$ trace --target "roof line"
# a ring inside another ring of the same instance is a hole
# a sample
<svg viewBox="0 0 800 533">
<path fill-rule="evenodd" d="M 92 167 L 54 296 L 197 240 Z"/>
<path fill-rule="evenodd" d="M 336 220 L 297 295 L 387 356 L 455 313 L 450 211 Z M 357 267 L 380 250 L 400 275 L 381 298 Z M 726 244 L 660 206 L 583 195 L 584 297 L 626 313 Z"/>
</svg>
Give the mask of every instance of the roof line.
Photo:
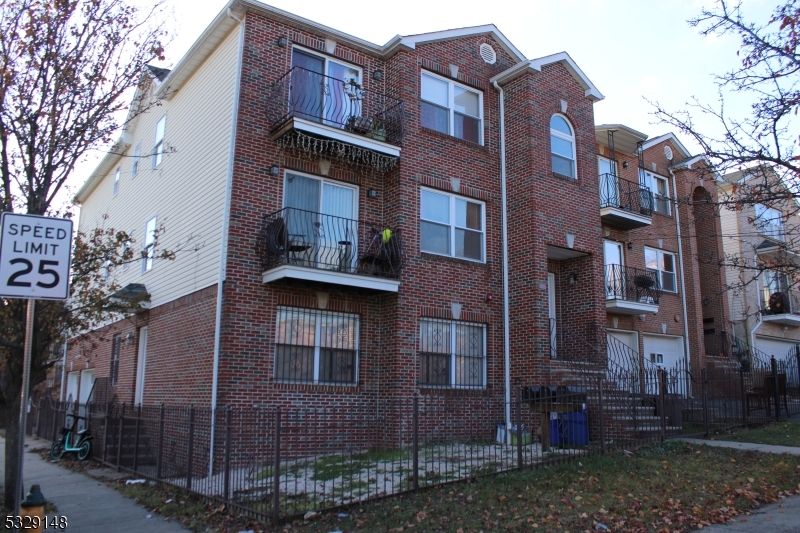
<svg viewBox="0 0 800 533">
<path fill-rule="evenodd" d="M 603 95 L 585 74 L 566 51 L 557 53 L 523 62 L 513 66 L 491 78 L 491 82 L 496 82 L 499 84 L 504 84 L 510 82 L 528 72 L 541 72 L 542 67 L 556 63 L 561 63 L 573 77 L 584 89 L 584 95 L 594 101 L 598 101 L 604 99 Z"/>
</svg>

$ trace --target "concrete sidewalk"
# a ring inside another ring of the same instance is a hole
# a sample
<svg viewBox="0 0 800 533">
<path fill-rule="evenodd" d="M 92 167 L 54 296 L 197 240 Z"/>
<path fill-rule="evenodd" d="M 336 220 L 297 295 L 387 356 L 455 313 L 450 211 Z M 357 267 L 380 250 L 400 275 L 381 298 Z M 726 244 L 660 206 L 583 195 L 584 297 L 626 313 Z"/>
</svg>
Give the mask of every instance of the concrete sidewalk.
<svg viewBox="0 0 800 533">
<path fill-rule="evenodd" d="M 753 512 L 748 516 L 738 516 L 735 523 L 714 525 L 705 527 L 701 530 L 706 533 L 800 533 L 800 495 L 782 500 L 778 503 L 763 506 Z M 766 453 L 800 455 L 800 447 L 768 445 L 751 443 L 684 438 L 680 440 L 695 444 L 702 444 L 711 446 Z"/>
<path fill-rule="evenodd" d="M 59 516 L 66 516 L 68 525 L 66 531 L 75 533 L 105 531 L 113 531 L 117 533 L 181 533 L 189 531 L 177 523 L 165 521 L 160 515 L 152 513 L 103 483 L 87 475 L 73 472 L 41 458 L 38 453 L 31 453 L 30 450 L 48 448 L 51 443 L 43 440 L 26 438 L 26 450 L 23 477 L 26 493 L 32 484 L 39 484 L 46 499 L 57 506 Z M 5 440 L 0 437 L 0 461 L 4 462 Z"/>
</svg>

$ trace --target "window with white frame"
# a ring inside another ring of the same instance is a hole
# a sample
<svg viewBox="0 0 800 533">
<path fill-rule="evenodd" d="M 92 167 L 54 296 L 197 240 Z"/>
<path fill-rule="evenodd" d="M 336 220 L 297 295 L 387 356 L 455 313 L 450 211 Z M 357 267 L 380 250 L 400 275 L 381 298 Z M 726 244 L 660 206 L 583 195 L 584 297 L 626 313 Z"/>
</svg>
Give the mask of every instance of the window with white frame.
<svg viewBox="0 0 800 533">
<path fill-rule="evenodd" d="M 766 315 L 770 315 L 787 314 L 792 312 L 791 305 L 789 298 L 789 284 L 787 276 L 783 273 L 767 269 L 762 272 L 761 281 L 762 303 L 762 312 Z"/>
<path fill-rule="evenodd" d="M 126 257 L 128 254 L 129 249 L 130 251 L 130 244 L 127 242 L 123 245 L 121 261 L 121 268 L 122 272 L 127 270 L 129 265 L 129 261 Z"/>
<path fill-rule="evenodd" d="M 424 72 L 421 75 L 421 122 L 422 126 L 478 144 L 482 144 L 482 93 L 465 87 L 444 78 Z"/>
<path fill-rule="evenodd" d="M 441 192 L 421 188 L 420 213 L 420 245 L 421 251 L 478 261 L 485 261 L 485 205 L 480 202 Z"/>
<path fill-rule="evenodd" d="M 645 261 L 645 267 L 647 271 L 656 273 L 660 289 L 667 292 L 677 292 L 675 261 L 675 257 L 672 253 L 661 250 L 644 247 Z"/>
<path fill-rule="evenodd" d="M 142 263 L 142 274 L 152 269 L 155 255 L 156 227 L 156 216 L 147 221 L 145 229 L 145 239 L 143 248 Z"/>
<path fill-rule="evenodd" d="M 419 359 L 419 375 L 420 385 L 443 387 L 470 388 L 485 388 L 486 371 L 485 325 L 465 322 L 430 318 L 420 318 Z"/>
<path fill-rule="evenodd" d="M 755 204 L 756 219 L 755 221 L 759 234 L 766 237 L 777 240 L 784 241 L 785 237 L 781 211 L 766 206 L 762 204 Z"/>
<path fill-rule="evenodd" d="M 577 178 L 575 162 L 576 157 L 575 146 L 575 138 L 573 130 L 566 118 L 557 114 L 551 117 L 550 124 L 551 154 L 552 169 L 553 173 L 575 179 Z"/>
<path fill-rule="evenodd" d="M 279 307 L 277 312 L 275 346 L 275 365 L 274 376 L 276 380 L 318 383 L 356 384 L 358 376 L 358 355 L 360 316 L 353 314 L 288 307 Z"/>
<path fill-rule="evenodd" d="M 662 214 L 671 215 L 671 210 L 669 196 L 669 184 L 667 178 L 657 175 L 640 168 L 640 179 L 641 185 L 650 190 L 653 196 L 654 211 Z"/>
<path fill-rule="evenodd" d="M 164 150 L 164 140 L 165 130 L 166 116 L 163 116 L 156 125 L 154 143 L 152 154 L 152 168 L 154 169 L 161 163 Z"/>
<path fill-rule="evenodd" d="M 115 171 L 114 175 L 114 179 L 112 185 L 112 198 L 116 196 L 118 193 L 120 177 L 121 177 L 121 170 L 119 166 Z"/>
<path fill-rule="evenodd" d="M 141 141 L 135 145 L 133 153 L 133 157 L 131 173 L 131 177 L 135 177 L 138 173 L 139 169 L 139 164 L 141 153 Z"/>
</svg>

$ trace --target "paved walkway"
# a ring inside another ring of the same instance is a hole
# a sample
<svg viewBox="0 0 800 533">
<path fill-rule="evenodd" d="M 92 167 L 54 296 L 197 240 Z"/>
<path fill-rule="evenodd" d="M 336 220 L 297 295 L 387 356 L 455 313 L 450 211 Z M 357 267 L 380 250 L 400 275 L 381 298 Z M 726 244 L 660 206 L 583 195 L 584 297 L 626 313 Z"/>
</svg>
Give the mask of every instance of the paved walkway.
<svg viewBox="0 0 800 533">
<path fill-rule="evenodd" d="M 740 516 L 735 523 L 713 525 L 702 528 L 703 533 L 800 533 L 800 495 L 785 499 L 778 503 L 763 506 L 754 511 L 748 516 Z M 767 453 L 800 455 L 800 447 L 780 446 L 738 442 L 697 439 L 681 439 L 694 444 L 704 444 L 709 446 Z"/>
<path fill-rule="evenodd" d="M 112 531 L 116 533 L 181 533 L 189 531 L 177 523 L 165 521 L 160 515 L 152 513 L 103 483 L 87 475 L 73 472 L 41 458 L 38 453 L 29 453 L 33 449 L 49 448 L 50 443 L 43 440 L 27 438 L 23 478 L 27 492 L 32 484 L 39 484 L 46 499 L 57 506 L 59 516 L 66 516 L 68 523 L 67 531 L 71 533 L 82 533 Z M 0 464 L 4 464 L 5 439 L 0 438 Z M 3 481 L 0 477 L 0 488 Z"/>
</svg>

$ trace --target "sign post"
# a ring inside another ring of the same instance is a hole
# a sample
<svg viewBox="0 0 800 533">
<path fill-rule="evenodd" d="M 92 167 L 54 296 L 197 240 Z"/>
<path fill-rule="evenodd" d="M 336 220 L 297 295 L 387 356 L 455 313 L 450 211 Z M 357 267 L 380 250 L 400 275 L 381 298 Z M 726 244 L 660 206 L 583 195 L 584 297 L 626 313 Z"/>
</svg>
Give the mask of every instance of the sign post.
<svg viewBox="0 0 800 533">
<path fill-rule="evenodd" d="M 19 436 L 17 485 L 15 496 L 15 515 L 20 516 L 20 505 L 24 492 L 23 478 L 24 446 L 27 421 L 27 408 L 34 322 L 35 303 L 37 299 L 65 300 L 68 296 L 73 224 L 71 220 L 3 212 L 0 222 L 0 297 L 28 299 L 24 351 L 22 385 L 20 396 Z"/>
</svg>

